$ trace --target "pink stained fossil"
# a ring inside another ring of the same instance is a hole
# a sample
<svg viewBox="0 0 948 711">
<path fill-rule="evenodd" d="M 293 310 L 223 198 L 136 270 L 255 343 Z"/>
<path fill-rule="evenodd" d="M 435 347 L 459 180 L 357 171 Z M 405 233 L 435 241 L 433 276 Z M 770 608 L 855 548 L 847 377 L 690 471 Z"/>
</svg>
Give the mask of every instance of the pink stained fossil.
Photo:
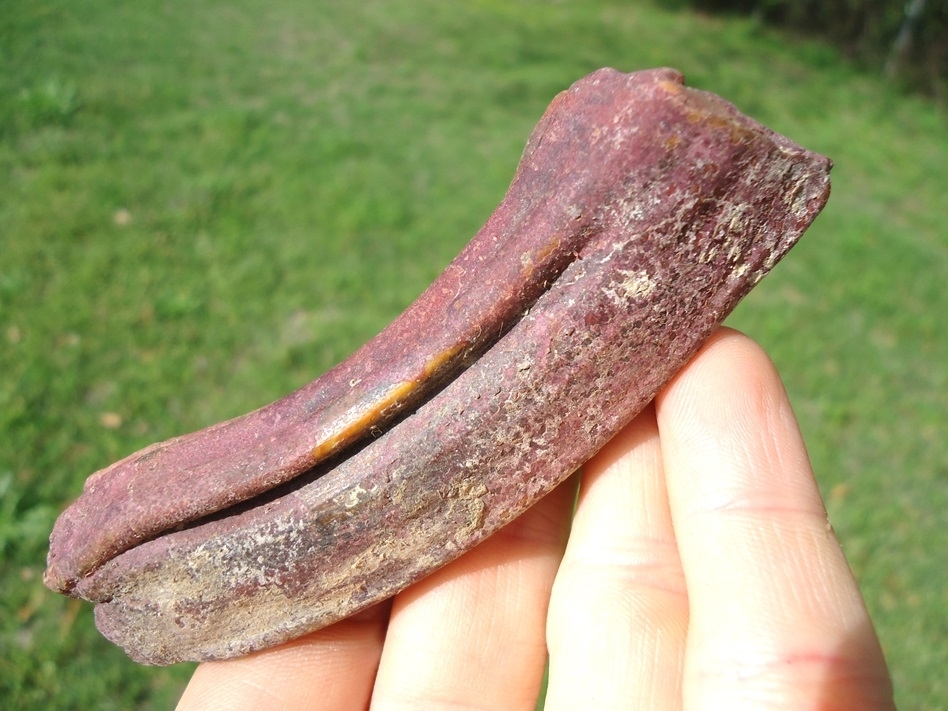
<svg viewBox="0 0 948 711">
<path fill-rule="evenodd" d="M 574 471 L 647 404 L 748 292 L 797 241 L 828 200 L 830 162 L 749 119 L 717 96 L 685 87 L 680 74 L 669 68 L 625 74 L 602 68 L 555 98 L 531 136 L 508 193 L 482 229 L 436 281 L 383 332 L 344 362 L 293 394 L 250 414 L 145 449 L 89 477 L 82 496 L 63 513 L 52 532 L 46 582 L 52 589 L 95 602 L 99 629 L 139 661 L 151 664 L 232 657 L 277 644 L 341 619 L 395 593 L 465 552 L 520 514 Z"/>
</svg>

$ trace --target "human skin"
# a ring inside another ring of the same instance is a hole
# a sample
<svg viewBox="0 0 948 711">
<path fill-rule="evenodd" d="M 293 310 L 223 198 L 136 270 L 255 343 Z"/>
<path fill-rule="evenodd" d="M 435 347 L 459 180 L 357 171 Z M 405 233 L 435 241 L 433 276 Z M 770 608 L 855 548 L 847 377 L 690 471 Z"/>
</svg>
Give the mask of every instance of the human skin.
<svg viewBox="0 0 948 711">
<path fill-rule="evenodd" d="M 573 477 L 521 517 L 473 550 L 386 603 L 293 642 L 245 657 L 199 665 L 178 709 L 534 709 L 549 654 L 547 709 L 867 709 L 894 709 L 891 684 L 882 652 L 857 586 L 828 520 L 797 424 L 778 374 L 764 352 L 744 335 L 722 328 L 642 413 Z"/>
</svg>

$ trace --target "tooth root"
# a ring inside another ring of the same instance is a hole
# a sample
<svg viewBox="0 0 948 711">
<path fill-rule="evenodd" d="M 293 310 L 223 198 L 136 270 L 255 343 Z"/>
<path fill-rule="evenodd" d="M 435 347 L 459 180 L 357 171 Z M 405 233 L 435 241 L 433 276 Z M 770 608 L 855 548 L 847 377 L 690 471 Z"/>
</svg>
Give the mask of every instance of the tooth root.
<svg viewBox="0 0 948 711">
<path fill-rule="evenodd" d="M 394 594 L 464 552 L 516 517 L 575 470 L 648 403 L 759 279 L 786 253 L 822 208 L 829 193 L 829 161 L 793 145 L 709 94 L 684 88 L 671 69 L 624 75 L 601 69 L 556 98 L 529 142 L 510 193 L 477 238 L 492 245 L 501 225 L 513 231 L 515 244 L 546 245 L 563 242 L 571 255 L 519 322 L 419 410 L 318 479 L 259 507 L 140 543 L 77 578 L 75 593 L 95 602 L 98 627 L 137 660 L 151 664 L 231 657 L 283 642 L 333 622 Z M 507 292 L 467 278 L 468 261 L 448 267 L 473 304 L 493 309 Z M 544 250 L 536 246 L 530 259 L 497 246 L 498 259 L 520 275 L 534 270 Z M 449 310 L 456 290 L 441 303 Z"/>
</svg>

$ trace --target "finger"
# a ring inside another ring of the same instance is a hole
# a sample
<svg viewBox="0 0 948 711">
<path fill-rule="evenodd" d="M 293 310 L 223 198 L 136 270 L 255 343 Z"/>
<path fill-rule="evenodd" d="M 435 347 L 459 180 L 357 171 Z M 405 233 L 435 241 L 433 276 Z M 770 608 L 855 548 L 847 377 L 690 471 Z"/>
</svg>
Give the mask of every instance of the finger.
<svg viewBox="0 0 948 711">
<path fill-rule="evenodd" d="M 317 709 L 321 711 L 367 709 L 381 652 L 388 615 L 388 604 L 381 604 L 353 617 L 284 645 L 237 659 L 203 664 L 198 667 L 178 706 L 178 711 L 209 711 L 217 709 L 229 711 Z"/>
<path fill-rule="evenodd" d="M 396 597 L 372 703 L 373 711 L 400 709 L 534 709 L 540 689 L 546 657 L 544 629 L 550 588 L 566 539 L 576 488 L 566 483 L 552 492 L 520 518 L 453 563 Z"/>
<path fill-rule="evenodd" d="M 723 329 L 657 399 L 657 409 L 672 515 L 690 598 L 690 621 L 683 687 L 685 708 L 850 709 L 891 709 L 891 690 L 882 654 L 857 587 L 828 521 L 794 416 L 778 376 L 765 354 L 743 335 Z"/>
<path fill-rule="evenodd" d="M 679 707 L 681 669 L 688 618 L 687 596 L 669 512 L 654 410 L 650 407 L 584 466 L 581 489 L 569 542 L 552 591 L 549 619 L 550 676 L 546 702 L 547 711 L 562 709 L 674 709 Z"/>
</svg>

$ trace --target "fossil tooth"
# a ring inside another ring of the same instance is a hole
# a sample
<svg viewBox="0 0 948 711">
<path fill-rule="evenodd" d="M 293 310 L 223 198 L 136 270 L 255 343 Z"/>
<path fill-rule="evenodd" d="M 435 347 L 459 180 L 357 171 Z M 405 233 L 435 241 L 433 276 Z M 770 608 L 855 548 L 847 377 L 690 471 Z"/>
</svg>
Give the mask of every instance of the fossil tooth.
<svg viewBox="0 0 948 711">
<path fill-rule="evenodd" d="M 343 363 L 295 393 L 248 415 L 147 448 L 90 477 L 80 498 L 60 516 L 52 534 L 46 581 L 51 588 L 95 602 L 99 630 L 144 664 L 226 658 L 278 644 L 343 618 L 399 591 L 472 547 L 518 515 L 569 475 L 647 404 L 745 295 L 794 244 L 828 200 L 830 162 L 758 124 L 715 95 L 687 88 L 675 70 L 663 69 L 627 74 L 603 68 L 556 97 L 531 136 L 508 193 L 483 228 L 429 289 L 382 333 Z"/>
</svg>

